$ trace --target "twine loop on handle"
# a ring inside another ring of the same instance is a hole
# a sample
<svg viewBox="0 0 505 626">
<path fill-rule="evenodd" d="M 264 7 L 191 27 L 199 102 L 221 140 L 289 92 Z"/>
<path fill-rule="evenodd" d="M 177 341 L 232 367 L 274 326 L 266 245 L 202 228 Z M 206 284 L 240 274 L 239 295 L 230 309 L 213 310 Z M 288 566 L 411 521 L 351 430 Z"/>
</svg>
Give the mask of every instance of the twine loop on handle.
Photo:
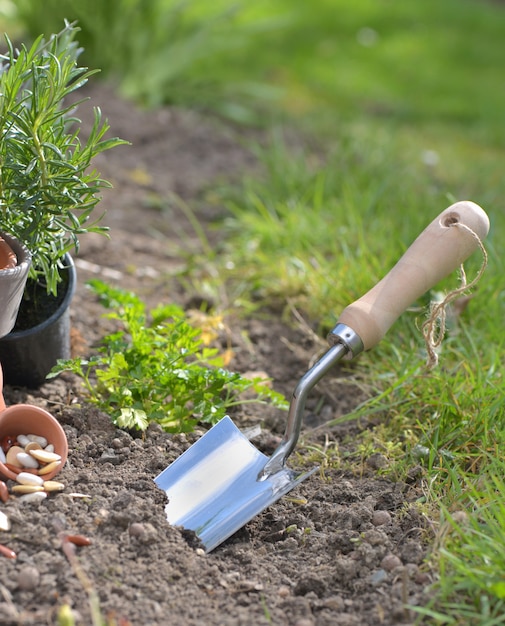
<svg viewBox="0 0 505 626">
<path fill-rule="evenodd" d="M 480 280 L 488 264 L 488 257 L 487 252 L 479 236 L 468 226 L 460 222 L 455 222 L 448 225 L 451 227 L 456 227 L 464 229 L 472 235 L 476 240 L 483 257 L 483 261 L 477 274 L 472 281 L 468 283 L 463 264 L 459 267 L 460 286 L 448 293 L 441 302 L 431 303 L 428 319 L 422 324 L 422 330 L 425 341 L 427 353 L 427 359 L 426 366 L 429 371 L 438 365 L 438 355 L 436 350 L 441 344 L 445 334 L 447 309 L 450 303 L 458 297 L 473 288 Z"/>
</svg>

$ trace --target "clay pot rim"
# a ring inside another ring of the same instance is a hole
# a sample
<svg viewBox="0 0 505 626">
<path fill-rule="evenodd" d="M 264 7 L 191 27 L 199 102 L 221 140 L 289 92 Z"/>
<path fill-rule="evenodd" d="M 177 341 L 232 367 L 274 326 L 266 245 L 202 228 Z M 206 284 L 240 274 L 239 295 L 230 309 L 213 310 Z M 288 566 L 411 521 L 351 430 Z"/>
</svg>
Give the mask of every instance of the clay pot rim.
<svg viewBox="0 0 505 626">
<path fill-rule="evenodd" d="M 0 271 L 3 271 L 15 268 L 18 263 L 16 254 L 12 248 L 6 240 L 0 234 Z"/>
<path fill-rule="evenodd" d="M 16 266 L 2 269 L 0 271 L 2 275 L 9 276 L 13 278 L 20 274 L 23 274 L 28 271 L 29 266 L 31 263 L 31 254 L 27 247 L 16 238 L 6 233 L 0 231 L 0 236 L 11 249 L 17 258 L 17 262 Z"/>
</svg>

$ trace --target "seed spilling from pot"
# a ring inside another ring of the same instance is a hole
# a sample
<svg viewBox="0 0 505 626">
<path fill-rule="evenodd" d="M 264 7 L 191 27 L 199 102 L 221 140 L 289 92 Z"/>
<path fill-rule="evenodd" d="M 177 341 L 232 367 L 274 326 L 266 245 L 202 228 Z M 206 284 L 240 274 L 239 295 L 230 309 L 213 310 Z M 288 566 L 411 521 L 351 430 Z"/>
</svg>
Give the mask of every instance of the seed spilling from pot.
<svg viewBox="0 0 505 626">
<path fill-rule="evenodd" d="M 31 473 L 37 475 L 42 475 L 47 474 L 56 469 L 61 463 L 61 456 L 54 452 L 54 446 L 43 437 L 31 434 L 25 435 L 20 434 L 16 437 L 9 435 L 5 436 L 2 440 L 1 445 L 0 461 L 4 462 L 7 467 L 14 470 L 23 470 L 23 473 Z"/>
</svg>

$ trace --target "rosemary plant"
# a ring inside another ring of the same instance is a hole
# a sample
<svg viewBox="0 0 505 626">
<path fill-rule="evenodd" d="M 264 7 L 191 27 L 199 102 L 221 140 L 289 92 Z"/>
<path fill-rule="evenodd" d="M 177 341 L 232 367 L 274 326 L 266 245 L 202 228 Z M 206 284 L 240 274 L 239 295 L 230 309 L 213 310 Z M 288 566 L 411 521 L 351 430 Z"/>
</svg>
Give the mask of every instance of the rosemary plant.
<svg viewBox="0 0 505 626">
<path fill-rule="evenodd" d="M 6 35 L 7 52 L 0 56 L 0 230 L 12 235 L 24 243 L 32 252 L 32 266 L 29 277 L 41 283 L 50 294 L 56 295 L 64 254 L 78 250 L 80 235 L 87 232 L 105 233 L 107 229 L 100 225 L 101 216 L 92 220 L 92 212 L 99 200 L 98 191 L 111 185 L 89 166 L 96 155 L 125 142 L 117 138 L 104 139 L 109 126 L 102 118 L 100 110 L 95 108 L 94 123 L 86 141 L 80 139 L 80 120 L 74 116 L 76 108 L 83 100 L 70 104 L 66 100 L 67 95 L 82 87 L 95 72 L 78 66 L 77 59 L 81 50 L 74 38 L 79 28 L 66 22 L 64 29 L 46 40 L 41 36 L 28 48 L 23 45 L 18 51 Z"/>
</svg>

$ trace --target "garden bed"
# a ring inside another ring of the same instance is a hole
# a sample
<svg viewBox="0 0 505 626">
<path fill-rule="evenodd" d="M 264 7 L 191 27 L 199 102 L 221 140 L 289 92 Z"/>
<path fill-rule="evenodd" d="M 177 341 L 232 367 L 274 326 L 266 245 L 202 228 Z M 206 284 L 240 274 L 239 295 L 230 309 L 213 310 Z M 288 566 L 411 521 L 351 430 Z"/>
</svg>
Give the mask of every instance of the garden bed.
<svg viewBox="0 0 505 626">
<path fill-rule="evenodd" d="M 202 434 L 172 436 L 151 425 L 144 436 L 115 429 L 107 415 L 85 403 L 76 377 L 63 375 L 34 391 L 5 388 L 6 404 L 26 402 L 49 409 L 63 425 L 69 441 L 69 461 L 59 476 L 67 489 L 38 505 L 21 504 L 12 497 L 2 508 L 12 520 L 12 530 L 2 533 L 0 542 L 17 552 L 17 560 L 4 559 L 0 598 L 1 624 L 55 624 L 58 607 L 69 603 L 79 624 L 90 624 L 89 592 L 97 592 L 103 616 L 111 623 L 160 626 L 168 624 L 221 626 L 260 625 L 298 626 L 412 624 L 415 616 L 404 604 L 423 604 L 432 575 L 423 564 L 430 535 L 430 525 L 414 503 L 422 496 L 422 470 L 414 468 L 409 483 L 393 482 L 380 475 L 387 459 L 378 452 L 358 469 L 328 469 L 311 477 L 287 497 L 265 511 L 208 556 L 164 519 L 165 495 L 153 484 L 153 478 Z M 76 260 L 79 284 L 72 308 L 74 352 L 87 355 L 109 328 L 101 307 L 85 286 L 86 280 L 96 277 L 136 292 L 151 305 L 173 301 L 191 309 L 207 297 L 203 293 L 185 291 L 175 277 L 183 263 L 179 247 L 198 248 L 198 239 L 173 197 L 191 202 L 202 225 L 209 225 L 217 210 L 205 202 L 205 191 L 258 166 L 243 144 L 243 131 L 190 112 L 168 109 L 144 113 L 115 95 L 110 86 L 92 84 L 93 104 L 100 106 L 111 123 L 113 133 L 132 142 L 132 147 L 121 147 L 97 158 L 96 166 L 114 185 L 99 206 L 106 210 L 112 238 L 88 235 Z M 274 380 L 274 387 L 288 396 L 321 346 L 302 328 L 281 321 L 280 316 L 259 314 L 248 320 L 230 318 L 224 340 L 232 345 L 235 356 L 229 368 L 239 372 L 262 371 Z M 330 381 L 313 392 L 303 436 L 304 443 L 338 444 L 341 455 L 352 450 L 353 435 L 369 424 L 352 422 L 329 429 L 320 424 L 353 408 L 361 395 L 354 387 L 333 385 Z M 262 425 L 254 444 L 269 455 L 282 435 L 286 413 L 255 405 L 231 414 L 238 426 Z M 84 534 L 92 543 L 77 549 L 80 570 L 72 569 L 61 549 L 60 532 Z M 209 229 L 210 241 L 220 234 Z"/>
</svg>

